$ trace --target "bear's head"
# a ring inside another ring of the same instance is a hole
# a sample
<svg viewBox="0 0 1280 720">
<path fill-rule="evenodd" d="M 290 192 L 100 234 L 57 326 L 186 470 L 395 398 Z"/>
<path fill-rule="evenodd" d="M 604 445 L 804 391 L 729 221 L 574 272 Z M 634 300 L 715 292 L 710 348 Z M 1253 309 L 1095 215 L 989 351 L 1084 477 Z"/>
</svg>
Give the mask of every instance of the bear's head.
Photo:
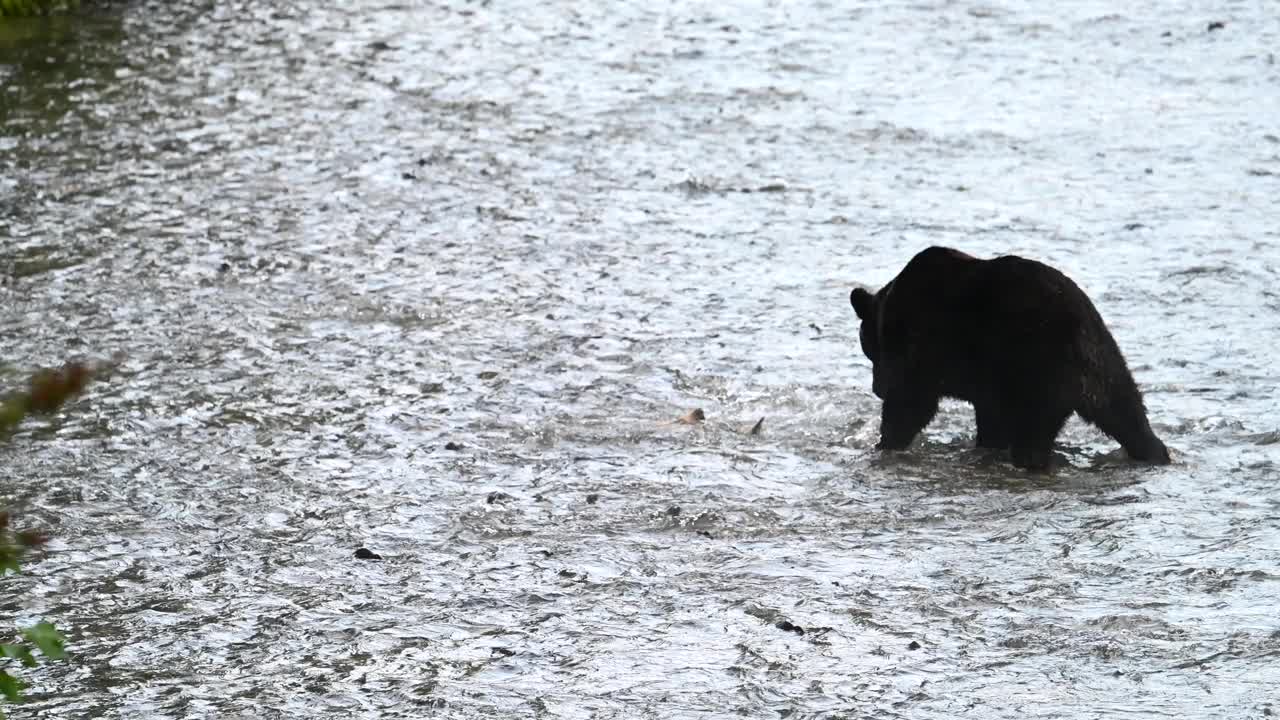
<svg viewBox="0 0 1280 720">
<path fill-rule="evenodd" d="M 860 342 L 863 353 L 872 362 L 873 376 L 873 393 L 882 399 L 885 388 L 882 380 L 883 368 L 879 362 L 880 348 L 879 325 L 879 306 L 884 290 L 875 295 L 862 288 L 855 288 L 850 295 L 850 302 L 860 321 Z"/>
<path fill-rule="evenodd" d="M 877 323 L 877 297 L 863 288 L 855 288 L 850 295 L 851 304 L 861 322 L 860 338 L 863 350 L 867 357 L 874 362 L 875 358 L 874 346 L 876 337 L 873 331 Z"/>
</svg>

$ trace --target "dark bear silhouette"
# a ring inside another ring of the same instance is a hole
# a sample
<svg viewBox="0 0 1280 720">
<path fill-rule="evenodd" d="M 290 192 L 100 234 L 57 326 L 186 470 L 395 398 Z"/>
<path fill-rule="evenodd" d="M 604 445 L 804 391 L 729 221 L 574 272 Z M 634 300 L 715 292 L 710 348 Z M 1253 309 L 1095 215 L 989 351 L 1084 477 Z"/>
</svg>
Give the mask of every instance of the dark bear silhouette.
<svg viewBox="0 0 1280 720">
<path fill-rule="evenodd" d="M 1010 449 L 1013 462 L 1022 468 L 1047 470 L 1055 438 L 1073 411 L 1119 442 L 1133 459 L 1153 463 L 1169 463 L 1168 450 L 1149 425 L 1142 397 L 1118 346 L 1092 302 L 1072 280 L 1046 264 L 1010 255 L 984 260 L 949 248 L 931 247 L 918 253 L 893 280 L 875 294 L 855 288 L 849 298 L 861 322 L 861 348 L 873 365 L 873 393 L 883 401 L 879 449 L 905 449 L 934 416 L 941 396 L 972 402 L 976 413 L 978 447 Z"/>
</svg>

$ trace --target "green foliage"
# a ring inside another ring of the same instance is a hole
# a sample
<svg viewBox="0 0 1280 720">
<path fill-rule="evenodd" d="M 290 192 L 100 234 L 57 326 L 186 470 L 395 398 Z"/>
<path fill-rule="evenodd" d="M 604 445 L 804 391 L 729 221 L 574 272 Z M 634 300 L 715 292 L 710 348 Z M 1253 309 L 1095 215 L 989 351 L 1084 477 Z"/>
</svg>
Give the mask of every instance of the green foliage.
<svg viewBox="0 0 1280 720">
<path fill-rule="evenodd" d="M 0 689 L 0 696 L 7 702 L 19 702 L 22 698 L 22 691 L 26 684 L 8 672 L 9 664 L 13 662 L 28 668 L 36 666 L 39 662 L 33 651 L 38 651 L 47 661 L 66 658 L 65 639 L 49 622 L 40 622 L 36 626 L 22 630 L 19 642 L 0 644 Z M 4 573 L 18 570 L 20 561 L 28 550 L 44 542 L 44 536 L 34 531 L 11 531 L 7 513 L 0 513 L 0 562 Z M 0 711 L 0 720 L 5 717 Z"/>
<path fill-rule="evenodd" d="M 0 0 L 0 19 L 7 17 L 28 17 L 53 14 L 77 9 L 80 5 L 79 0 Z"/>
<path fill-rule="evenodd" d="M 66 657 L 65 644 L 65 639 L 49 622 L 42 622 L 23 631 L 23 638 L 40 650 L 43 655 L 50 659 L 62 659 Z"/>
<path fill-rule="evenodd" d="M 26 390 L 15 394 L 0 402 L 0 437 L 17 426 L 29 414 L 48 414 L 56 411 L 72 398 L 81 393 L 96 371 L 85 363 L 74 362 L 57 369 L 39 371 L 33 375 Z M 49 661 L 66 657 L 64 637 L 50 623 L 43 622 L 22 631 L 18 642 L 0 644 L 0 699 L 10 702 L 20 702 L 25 683 L 7 671 L 14 664 L 29 668 L 39 664 L 34 650 Z M 45 542 L 44 534 L 34 530 L 12 530 L 8 513 L 0 511 L 0 576 L 19 571 L 21 562 L 29 551 Z M 0 7 L 8 7 L 14 0 L 0 0 Z M 0 711 L 0 720 L 5 716 Z"/>
<path fill-rule="evenodd" d="M 3 670 L 0 670 L 0 692 L 9 702 L 15 702 L 21 699 L 21 690 L 25 687 L 25 683 L 18 679 L 13 677 Z"/>
<path fill-rule="evenodd" d="M 53 413 L 68 401 L 81 393 L 93 376 L 95 369 L 81 362 L 71 362 L 58 369 L 42 369 L 31 378 L 28 390 L 14 395 L 0 403 L 0 436 L 12 430 L 28 415 L 33 413 L 46 414 Z"/>
<path fill-rule="evenodd" d="M 33 667 L 38 663 L 27 646 L 19 644 L 4 644 L 0 646 L 0 650 L 5 657 L 19 661 L 23 665 L 27 667 Z"/>
</svg>

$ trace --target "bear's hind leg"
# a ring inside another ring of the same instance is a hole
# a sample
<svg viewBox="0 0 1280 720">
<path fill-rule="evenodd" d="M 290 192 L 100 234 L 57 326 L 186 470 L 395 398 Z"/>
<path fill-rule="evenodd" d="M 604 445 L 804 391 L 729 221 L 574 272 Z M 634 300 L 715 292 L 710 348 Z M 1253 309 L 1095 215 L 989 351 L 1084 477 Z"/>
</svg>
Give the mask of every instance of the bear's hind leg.
<svg viewBox="0 0 1280 720">
<path fill-rule="evenodd" d="M 899 392 L 888 396 L 882 404 L 881 436 L 876 448 L 883 450 L 898 450 L 905 449 L 915 437 L 932 419 L 938 409 L 938 398 Z"/>
<path fill-rule="evenodd" d="M 1010 448 L 1011 440 L 1004 410 L 994 403 L 985 402 L 975 404 L 975 410 L 977 430 L 976 447 L 981 448 L 1004 450 Z"/>
<path fill-rule="evenodd" d="M 1057 409 L 1042 407 L 1033 407 L 1025 409 L 1013 417 L 1011 433 L 1011 458 L 1014 465 L 1031 471 L 1048 471 L 1050 464 L 1050 458 L 1056 438 L 1072 411 L 1068 409 Z"/>
</svg>

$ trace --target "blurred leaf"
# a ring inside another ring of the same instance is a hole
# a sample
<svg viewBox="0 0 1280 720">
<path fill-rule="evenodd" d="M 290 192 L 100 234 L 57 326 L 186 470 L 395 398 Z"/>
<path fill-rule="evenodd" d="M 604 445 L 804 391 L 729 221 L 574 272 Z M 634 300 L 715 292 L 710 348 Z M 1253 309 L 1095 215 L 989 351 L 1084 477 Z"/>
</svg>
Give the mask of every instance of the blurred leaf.
<svg viewBox="0 0 1280 720">
<path fill-rule="evenodd" d="M 0 402 L 0 432 L 11 432 L 30 414 L 52 414 L 81 394 L 95 377 L 112 369 L 123 360 L 123 355 L 117 354 L 110 361 L 92 364 L 85 361 L 70 361 L 60 367 L 40 369 L 31 376 L 26 392 L 18 392 Z M 3 16 L 3 7 L 12 0 L 0 0 L 0 16 Z"/>
<path fill-rule="evenodd" d="M 4 430 L 9 429 L 19 424 L 25 416 L 26 412 L 26 404 L 25 397 L 18 397 L 6 401 L 0 404 L 0 430 Z"/>
<path fill-rule="evenodd" d="M 23 631 L 23 636 L 40 650 L 42 654 L 51 659 L 61 659 L 66 656 L 65 645 L 65 639 L 56 629 L 53 625 L 47 622 L 42 622 Z"/>
<path fill-rule="evenodd" d="M 25 684 L 20 680 L 10 675 L 6 672 L 0 670 L 0 694 L 10 701 L 17 701 L 21 699 L 21 691 Z"/>
<path fill-rule="evenodd" d="M 0 5 L 0 18 L 9 17 L 33 17 L 74 10 L 80 5 L 79 0 L 4 0 Z"/>
<path fill-rule="evenodd" d="M 23 665 L 27 667 L 33 667 L 37 665 L 37 661 L 32 655 L 29 649 L 25 645 L 15 644 L 4 644 L 0 646 L 0 650 L 6 658 L 18 660 Z"/>
<path fill-rule="evenodd" d="M 20 558 L 21 552 L 16 550 L 11 546 L 6 546 L 0 552 L 0 576 L 10 571 L 16 573 L 20 571 Z"/>
<path fill-rule="evenodd" d="M 47 538 L 43 532 L 35 529 L 25 529 L 16 533 L 14 537 L 23 548 L 30 548 L 43 545 L 47 542 Z"/>
<path fill-rule="evenodd" d="M 82 362 L 68 362 L 61 368 L 40 370 L 31 377 L 28 398 L 28 403 L 31 410 L 37 413 L 51 413 L 83 391 L 91 378 L 92 370 Z"/>
</svg>

